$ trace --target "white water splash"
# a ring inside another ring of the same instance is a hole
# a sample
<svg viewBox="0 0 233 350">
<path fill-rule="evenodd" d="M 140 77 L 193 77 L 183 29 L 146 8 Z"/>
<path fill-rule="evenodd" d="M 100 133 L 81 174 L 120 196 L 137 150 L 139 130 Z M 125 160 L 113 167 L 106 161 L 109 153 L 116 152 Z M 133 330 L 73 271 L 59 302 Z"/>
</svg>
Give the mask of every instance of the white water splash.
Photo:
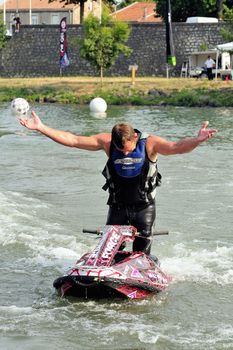
<svg viewBox="0 0 233 350">
<path fill-rule="evenodd" d="M 162 268 L 167 271 L 167 273 L 173 276 L 173 281 L 183 281 L 181 280 L 209 283 L 214 282 L 221 285 L 226 284 L 233 284 L 233 247 L 220 246 L 216 246 L 216 248 L 211 250 L 204 249 L 192 251 L 194 250 L 188 248 L 182 243 L 174 246 L 174 256 L 172 257 L 163 259 L 162 264 Z"/>
<path fill-rule="evenodd" d="M 13 245 L 15 250 L 21 250 L 28 251 L 24 258 L 19 261 L 29 265 L 39 264 L 45 267 L 57 265 L 61 268 L 68 264 L 74 264 L 78 257 L 86 250 L 86 246 L 78 242 L 74 235 L 67 234 L 64 228 L 58 223 L 51 223 L 39 216 L 41 210 L 47 211 L 54 210 L 50 205 L 35 198 L 28 197 L 21 193 L 11 192 L 0 193 L 0 218 L 1 222 L 0 233 L 0 246 L 10 249 Z"/>
</svg>

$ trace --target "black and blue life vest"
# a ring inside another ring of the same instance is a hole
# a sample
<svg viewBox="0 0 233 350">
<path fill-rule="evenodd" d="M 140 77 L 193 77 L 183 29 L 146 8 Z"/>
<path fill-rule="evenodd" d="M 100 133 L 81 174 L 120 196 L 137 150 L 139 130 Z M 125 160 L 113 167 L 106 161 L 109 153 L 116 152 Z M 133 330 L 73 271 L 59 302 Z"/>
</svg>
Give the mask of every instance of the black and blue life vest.
<svg viewBox="0 0 233 350">
<path fill-rule="evenodd" d="M 110 205 L 114 204 L 123 205 L 125 204 L 130 205 L 147 205 L 155 201 L 156 188 L 161 182 L 161 176 L 158 172 L 157 167 L 157 161 L 153 162 L 147 157 L 146 144 L 148 134 L 143 134 L 136 130 L 135 131 L 138 135 L 138 141 L 134 150 L 130 154 L 125 155 L 115 147 L 111 142 L 109 159 L 102 173 L 106 179 L 106 183 L 103 187 L 104 190 L 109 190 L 109 195 L 108 204 Z"/>
</svg>

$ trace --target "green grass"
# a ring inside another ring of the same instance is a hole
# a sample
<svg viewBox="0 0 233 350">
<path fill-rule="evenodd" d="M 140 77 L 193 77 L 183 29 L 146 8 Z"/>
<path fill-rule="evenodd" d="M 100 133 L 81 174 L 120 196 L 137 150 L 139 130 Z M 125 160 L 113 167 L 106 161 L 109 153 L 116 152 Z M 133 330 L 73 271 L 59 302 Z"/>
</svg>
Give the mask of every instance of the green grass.
<svg viewBox="0 0 233 350">
<path fill-rule="evenodd" d="M 98 96 L 104 98 L 109 105 L 133 105 L 137 106 L 144 105 L 164 105 L 185 106 L 192 107 L 196 106 L 201 107 L 205 106 L 216 107 L 233 107 L 233 82 L 215 81 L 203 81 L 195 79 L 185 78 L 172 78 L 168 79 L 164 78 L 138 78 L 133 86 L 130 79 L 126 77 L 116 78 L 105 78 L 102 86 L 97 78 L 65 77 L 67 78 L 56 78 L 22 79 L 18 78 L 12 79 L 0 79 L 0 102 L 7 102 L 17 97 L 26 98 L 29 102 L 52 103 L 56 102 L 66 104 L 88 104 L 93 98 Z"/>
</svg>

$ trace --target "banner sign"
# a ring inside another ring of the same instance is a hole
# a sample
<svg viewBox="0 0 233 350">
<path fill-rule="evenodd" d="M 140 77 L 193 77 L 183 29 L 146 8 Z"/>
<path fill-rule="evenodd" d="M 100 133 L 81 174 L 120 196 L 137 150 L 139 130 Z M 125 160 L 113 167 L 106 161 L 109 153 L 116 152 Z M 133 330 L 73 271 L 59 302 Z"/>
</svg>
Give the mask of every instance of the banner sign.
<svg viewBox="0 0 233 350">
<path fill-rule="evenodd" d="M 67 33 L 67 28 L 66 17 L 65 17 L 61 19 L 60 26 L 60 67 L 63 68 L 68 67 L 70 63 L 69 61 L 68 54 L 68 50 Z"/>
</svg>

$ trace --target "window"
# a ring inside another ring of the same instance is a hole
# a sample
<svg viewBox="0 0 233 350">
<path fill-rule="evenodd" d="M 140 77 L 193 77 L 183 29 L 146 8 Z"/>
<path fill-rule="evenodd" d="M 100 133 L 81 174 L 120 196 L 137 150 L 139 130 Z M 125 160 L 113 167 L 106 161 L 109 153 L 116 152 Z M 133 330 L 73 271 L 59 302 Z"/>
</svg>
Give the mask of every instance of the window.
<svg viewBox="0 0 233 350">
<path fill-rule="evenodd" d="M 33 25 L 38 25 L 39 23 L 39 18 L 37 14 L 32 14 L 31 19 L 32 26 Z"/>
<path fill-rule="evenodd" d="M 60 22 L 60 16 L 57 14 L 52 14 L 51 17 L 51 24 L 59 24 Z"/>
</svg>

